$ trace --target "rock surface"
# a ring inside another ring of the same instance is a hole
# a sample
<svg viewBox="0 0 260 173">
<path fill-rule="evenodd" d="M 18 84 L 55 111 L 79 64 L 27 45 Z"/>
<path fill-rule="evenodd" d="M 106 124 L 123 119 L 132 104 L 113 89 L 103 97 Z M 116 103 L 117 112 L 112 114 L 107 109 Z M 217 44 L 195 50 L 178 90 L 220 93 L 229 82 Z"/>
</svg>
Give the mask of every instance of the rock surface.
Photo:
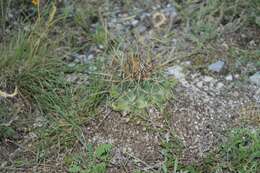
<svg viewBox="0 0 260 173">
<path fill-rule="evenodd" d="M 257 72 L 253 75 L 250 77 L 250 81 L 254 84 L 257 84 L 255 85 L 260 86 L 260 71 Z"/>
<path fill-rule="evenodd" d="M 208 68 L 209 70 L 215 72 L 219 72 L 217 73 L 221 72 L 221 71 L 223 68 L 225 64 L 225 62 L 224 61 L 220 61 L 220 60 L 208 66 Z"/>
</svg>

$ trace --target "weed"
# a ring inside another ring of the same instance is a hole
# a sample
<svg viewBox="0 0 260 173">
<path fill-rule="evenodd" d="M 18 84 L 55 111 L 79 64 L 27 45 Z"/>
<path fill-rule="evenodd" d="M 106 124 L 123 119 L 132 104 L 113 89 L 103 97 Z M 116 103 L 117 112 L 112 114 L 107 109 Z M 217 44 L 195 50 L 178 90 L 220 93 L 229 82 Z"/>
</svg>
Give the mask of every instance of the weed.
<svg viewBox="0 0 260 173">
<path fill-rule="evenodd" d="M 107 166 L 109 162 L 110 158 L 109 154 L 110 154 L 112 147 L 112 145 L 108 144 L 101 144 L 94 149 L 96 150 L 93 150 L 93 146 L 92 145 L 88 145 L 87 148 L 87 155 L 78 154 L 74 156 L 72 163 L 70 163 L 69 173 L 74 173 L 105 173 L 106 171 Z"/>
</svg>

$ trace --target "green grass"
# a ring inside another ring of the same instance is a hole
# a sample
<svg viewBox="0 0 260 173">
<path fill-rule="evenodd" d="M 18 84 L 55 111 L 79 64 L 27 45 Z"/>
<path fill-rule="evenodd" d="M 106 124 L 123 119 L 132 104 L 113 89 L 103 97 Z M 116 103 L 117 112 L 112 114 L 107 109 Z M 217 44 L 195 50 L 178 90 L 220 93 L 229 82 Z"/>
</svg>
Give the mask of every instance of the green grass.
<svg viewBox="0 0 260 173">
<path fill-rule="evenodd" d="M 97 9 L 90 6 L 86 14 L 83 8 L 78 10 L 74 17 L 70 17 L 70 9 L 65 9 L 57 13 L 51 5 L 42 14 L 42 18 L 36 21 L 32 20 L 26 24 L 30 30 L 26 31 L 20 28 L 13 29 L 11 35 L 6 36 L 9 41 L 0 44 L 0 90 L 10 93 L 17 87 L 18 95 L 13 98 L 0 98 L 0 141 L 8 139 L 16 142 L 18 136 L 33 132 L 38 136 L 28 149 L 34 153 L 31 157 L 21 156 L 16 158 L 8 165 L 6 170 L 10 168 L 31 167 L 36 166 L 40 167 L 46 163 L 57 164 L 67 171 L 73 173 L 79 172 L 84 173 L 106 172 L 110 159 L 110 152 L 113 147 L 109 144 L 101 144 L 95 147 L 87 143 L 82 130 L 90 119 L 96 118 L 102 106 L 109 106 L 115 111 L 126 112 L 132 115 L 145 115 L 150 107 L 154 107 L 162 113 L 164 113 L 166 102 L 173 97 L 172 88 L 177 84 L 175 80 L 163 75 L 163 62 L 151 63 L 154 58 L 159 61 L 163 61 L 160 57 L 152 57 L 149 46 L 142 45 L 136 50 L 132 49 L 128 52 L 119 51 L 120 44 L 112 46 L 108 44 L 112 41 L 103 22 L 96 32 L 91 32 L 89 28 L 92 19 L 97 17 Z M 259 130 L 253 131 L 242 129 L 236 129 L 229 135 L 224 143 L 215 151 L 211 153 L 198 165 L 183 165 L 179 160 L 183 147 L 173 136 L 167 141 L 162 141 L 162 154 L 164 161 L 158 172 L 178 172 L 186 170 L 188 172 L 223 172 L 256 173 L 259 169 L 259 160 L 260 142 Z M 185 7 L 182 14 L 189 30 L 189 38 L 195 42 L 198 49 L 200 49 L 223 34 L 216 29 L 224 22 L 227 33 L 230 29 L 238 32 L 250 24 L 259 25 L 257 15 L 258 1 L 250 0 L 251 1 L 233 0 L 229 2 L 220 0 L 216 1 L 210 0 L 204 5 L 189 1 L 180 4 L 189 7 L 192 3 L 196 7 L 189 11 Z M 79 64 L 71 68 L 62 60 L 73 51 L 83 51 L 88 44 L 100 44 L 104 46 L 106 51 L 87 64 Z M 233 47 L 229 49 L 229 56 L 234 59 L 238 56 L 242 59 L 258 61 L 259 52 Z M 65 80 L 68 73 L 87 75 L 88 79 L 86 83 L 75 85 Z M 90 42 L 78 47 L 77 38 L 82 34 Z M 2 13 L 0 23 L 6 23 L 5 12 L 11 5 L 1 6 Z M 33 127 L 34 120 L 44 117 L 44 121 L 40 127 Z M 79 26 L 79 33 L 72 32 L 74 28 L 67 30 L 62 30 L 60 25 L 68 27 Z M 240 16 L 240 10 L 245 11 Z M 214 46 L 209 50 L 214 52 Z M 151 65 L 154 70 L 149 70 Z M 59 51 L 61 47 L 65 50 Z M 140 53 L 145 50 L 145 54 Z"/>
<path fill-rule="evenodd" d="M 260 133 L 259 129 L 253 130 L 246 129 L 240 128 L 242 129 L 235 129 L 229 134 L 227 139 L 219 148 L 216 152 L 214 152 L 206 158 L 199 169 L 203 172 L 208 171 L 215 172 L 224 171 L 234 173 L 257 173 L 260 168 L 260 163 L 259 159 L 260 155 L 259 150 L 260 152 Z"/>
<path fill-rule="evenodd" d="M 35 163 L 40 164 L 45 160 L 52 157 L 54 153 L 58 155 L 59 153 L 55 152 L 56 147 L 67 148 L 71 146 L 75 143 L 78 136 L 81 132 L 79 124 L 84 122 L 84 117 L 79 117 L 80 107 L 76 104 L 73 86 L 65 80 L 65 76 L 66 66 L 59 55 L 56 49 L 60 46 L 58 41 L 49 39 L 54 28 L 54 24 L 51 20 L 45 21 L 40 19 L 30 27 L 34 29 L 30 32 L 19 31 L 12 37 L 11 41 L 2 45 L 1 50 L 1 60 L 0 65 L 1 73 L 0 78 L 2 91 L 11 92 L 16 86 L 19 92 L 15 100 L 5 99 L 1 101 L 1 120 L 4 120 L 1 130 L 5 133 L 1 136 L 2 139 L 8 136 L 12 139 L 11 135 L 19 133 L 19 129 L 25 127 L 37 134 L 38 138 L 31 149 L 38 153 L 30 161 L 29 165 Z M 46 120 L 42 128 L 36 129 L 32 127 L 34 120 L 37 116 L 44 116 Z M 17 105 L 23 109 L 17 109 L 19 112 L 14 115 L 12 112 L 5 109 L 6 105 L 13 107 Z M 9 123 L 12 118 L 18 115 L 20 116 L 19 120 L 23 126 L 17 127 L 16 121 Z M 29 119 L 31 126 L 25 122 Z M 48 149 L 49 147 L 54 149 Z"/>
<path fill-rule="evenodd" d="M 200 3 L 194 0 L 189 1 L 180 1 L 182 2 L 177 4 L 180 9 L 180 12 L 183 17 L 185 26 L 189 39 L 196 43 L 198 47 L 202 47 L 209 43 L 217 38 L 221 37 L 226 34 L 233 33 L 239 31 L 243 31 L 246 27 L 251 26 L 259 26 L 259 18 L 260 14 L 259 12 L 260 2 L 257 0 L 230 0 L 232 1 L 216 0 L 203 1 Z"/>
<path fill-rule="evenodd" d="M 94 149 L 92 145 L 87 145 L 86 148 L 87 151 L 85 153 L 87 154 L 81 153 L 75 154 L 73 158 L 67 158 L 67 164 L 69 164 L 69 172 L 72 173 L 105 173 L 110 160 L 110 154 L 112 147 L 112 145 L 110 144 L 101 144 Z"/>
<path fill-rule="evenodd" d="M 260 133 L 259 129 L 255 130 L 252 130 L 244 128 L 235 128 L 230 133 L 226 134 L 225 141 L 222 141 L 217 149 L 208 153 L 208 154 L 203 160 L 199 162 L 194 164 L 186 165 L 182 164 L 179 160 L 183 147 L 177 138 L 171 135 L 170 139 L 167 141 L 162 141 L 162 153 L 164 157 L 164 161 L 161 167 L 158 168 L 158 171 L 152 170 L 149 172 L 178 173 L 176 172 L 195 173 L 206 173 L 210 172 L 215 173 L 221 172 L 236 173 L 257 173 L 260 168 L 260 163 L 259 159 L 260 155 Z M 137 170 L 136 172 L 140 173 L 146 171 Z"/>
</svg>

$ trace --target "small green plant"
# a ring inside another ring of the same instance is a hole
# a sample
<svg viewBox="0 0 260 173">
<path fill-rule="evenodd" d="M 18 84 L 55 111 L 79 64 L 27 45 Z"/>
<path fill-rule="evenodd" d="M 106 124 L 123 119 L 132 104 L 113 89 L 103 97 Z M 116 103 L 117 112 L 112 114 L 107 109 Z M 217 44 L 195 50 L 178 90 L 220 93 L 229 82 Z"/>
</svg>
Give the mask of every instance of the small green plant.
<svg viewBox="0 0 260 173">
<path fill-rule="evenodd" d="M 161 172 L 166 173 L 172 172 L 175 173 L 178 171 L 181 171 L 185 169 L 182 165 L 178 163 L 178 159 L 181 155 L 181 154 L 183 147 L 180 140 L 172 134 L 173 135 L 170 135 L 169 139 L 164 139 L 166 140 L 162 141 L 161 148 L 162 146 L 162 154 L 164 158 L 164 160 L 163 164 L 161 168 Z"/>
<path fill-rule="evenodd" d="M 92 145 L 88 145 L 87 148 L 87 155 L 85 156 L 81 154 L 77 154 L 74 158 L 69 168 L 69 172 L 72 173 L 105 173 L 110 159 L 110 153 L 112 149 L 112 145 L 110 144 L 101 144 L 94 149 L 96 150 L 93 150 L 93 146 Z"/>
<path fill-rule="evenodd" d="M 205 159 L 202 164 L 197 167 L 200 172 L 219 172 L 242 173 L 257 173 L 260 169 L 260 164 L 259 160 L 260 156 L 260 133 L 259 128 L 253 131 L 248 129 L 234 129 L 229 135 L 226 141 L 221 145 L 217 151 L 210 154 Z"/>
<path fill-rule="evenodd" d="M 94 43 L 101 45 L 107 45 L 108 37 L 107 31 L 106 31 L 104 27 L 100 26 L 98 26 L 95 32 L 95 33 L 92 34 L 92 39 Z"/>
</svg>

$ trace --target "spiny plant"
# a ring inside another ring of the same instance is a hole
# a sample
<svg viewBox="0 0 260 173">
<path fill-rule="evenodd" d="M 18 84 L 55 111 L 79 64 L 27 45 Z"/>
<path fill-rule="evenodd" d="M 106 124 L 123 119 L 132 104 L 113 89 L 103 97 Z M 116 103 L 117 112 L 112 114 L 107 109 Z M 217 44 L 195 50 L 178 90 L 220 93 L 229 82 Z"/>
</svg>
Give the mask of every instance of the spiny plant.
<svg viewBox="0 0 260 173">
<path fill-rule="evenodd" d="M 154 60 L 149 56 L 149 52 L 148 48 L 146 54 L 139 51 L 127 51 L 123 52 L 119 50 L 114 49 L 112 52 L 112 59 L 108 66 L 109 73 L 112 75 L 106 79 L 110 80 L 112 84 L 109 93 L 112 100 L 111 106 L 115 110 L 119 111 L 132 112 L 139 113 L 148 108 L 155 106 L 158 110 L 162 111 L 168 99 L 172 96 L 171 89 L 175 85 L 175 80 L 168 78 L 164 76 L 163 72 L 160 68 L 160 63 L 156 64 Z"/>
</svg>

